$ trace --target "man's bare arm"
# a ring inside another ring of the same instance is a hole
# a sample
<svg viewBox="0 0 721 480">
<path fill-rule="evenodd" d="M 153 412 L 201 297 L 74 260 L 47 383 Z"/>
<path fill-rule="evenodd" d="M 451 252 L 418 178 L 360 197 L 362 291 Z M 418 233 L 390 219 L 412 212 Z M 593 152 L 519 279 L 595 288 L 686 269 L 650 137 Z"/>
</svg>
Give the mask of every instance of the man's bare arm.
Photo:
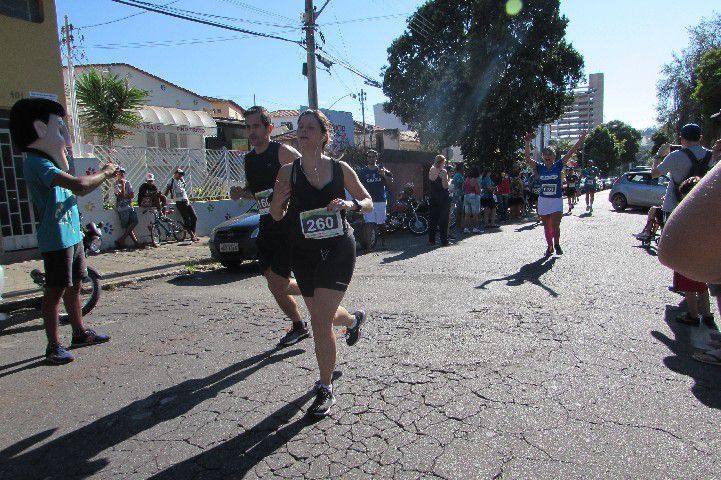
<svg viewBox="0 0 721 480">
<path fill-rule="evenodd" d="M 118 167 L 114 163 L 109 163 L 104 166 L 100 172 L 85 176 L 75 177 L 65 172 L 61 172 L 53 179 L 52 186 L 59 186 L 70 190 L 77 195 L 81 196 L 89 194 L 114 175 Z"/>
</svg>

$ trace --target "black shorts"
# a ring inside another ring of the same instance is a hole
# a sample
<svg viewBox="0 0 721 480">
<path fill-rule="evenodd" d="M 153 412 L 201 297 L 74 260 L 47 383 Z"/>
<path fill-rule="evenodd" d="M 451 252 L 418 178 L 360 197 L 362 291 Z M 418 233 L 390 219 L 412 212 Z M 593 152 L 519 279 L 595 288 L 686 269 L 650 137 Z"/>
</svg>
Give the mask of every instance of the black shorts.
<svg viewBox="0 0 721 480">
<path fill-rule="evenodd" d="M 509 200 L 509 206 L 513 206 L 522 205 L 524 204 L 524 202 L 523 198 L 519 197 L 511 197 Z"/>
<path fill-rule="evenodd" d="M 574 187 L 567 187 L 566 190 L 566 196 L 568 197 L 572 197 L 576 195 L 576 188 Z"/>
<path fill-rule="evenodd" d="M 313 297 L 316 288 L 323 288 L 345 292 L 352 278 L 356 259 L 356 243 L 351 229 L 345 236 L 331 239 L 315 240 L 311 242 L 320 242 L 319 247 L 313 248 L 313 244 L 305 242 L 293 248 L 291 263 L 294 274 L 301 293 L 305 297 Z"/>
<path fill-rule="evenodd" d="M 288 236 L 285 232 L 276 232 L 260 233 L 256 241 L 260 271 L 264 274 L 268 268 L 278 275 L 285 278 L 290 278 L 291 268 L 290 256 L 291 254 L 291 247 Z"/>
<path fill-rule="evenodd" d="M 494 208 L 496 205 L 496 203 L 492 197 L 483 197 L 480 202 L 482 207 L 487 208 Z"/>
<path fill-rule="evenodd" d="M 87 271 L 85 261 L 84 247 L 82 241 L 75 245 L 65 249 L 47 252 L 42 252 L 45 274 L 45 286 L 51 288 L 63 288 L 70 287 L 79 282 L 87 276 Z"/>
</svg>

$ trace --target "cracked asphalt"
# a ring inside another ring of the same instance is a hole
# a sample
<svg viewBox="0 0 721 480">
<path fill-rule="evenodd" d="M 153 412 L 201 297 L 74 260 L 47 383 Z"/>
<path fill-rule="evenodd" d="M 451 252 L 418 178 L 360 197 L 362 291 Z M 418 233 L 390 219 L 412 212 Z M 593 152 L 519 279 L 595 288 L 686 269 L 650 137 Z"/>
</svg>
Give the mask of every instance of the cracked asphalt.
<svg viewBox="0 0 721 480">
<path fill-rule="evenodd" d="M 340 340 L 335 384 L 338 403 L 331 418 L 313 422 L 304 416 L 317 373 L 311 340 L 280 350 L 274 346 L 287 327 L 252 265 L 238 273 L 215 271 L 106 292 L 86 322 L 114 336 L 110 344 L 75 350 L 76 362 L 59 368 L 43 365 L 44 335 L 36 319 L 4 330 L 0 338 L 0 479 L 96 479 L 372 478 L 719 478 L 721 467 L 721 368 L 699 364 L 689 356 L 708 341 L 706 330 L 673 324 L 681 298 L 667 291 L 672 275 L 629 236 L 644 224 L 644 212 L 613 213 L 601 192 L 593 216 L 583 215 L 579 208 L 562 222 L 564 255 L 543 261 L 543 228 L 524 223 L 504 226 L 500 232 L 470 237 L 449 248 L 428 249 L 424 238 L 394 237 L 386 250 L 361 256 L 345 304 L 350 309 L 365 308 L 370 319 L 360 342 L 351 349 Z"/>
</svg>

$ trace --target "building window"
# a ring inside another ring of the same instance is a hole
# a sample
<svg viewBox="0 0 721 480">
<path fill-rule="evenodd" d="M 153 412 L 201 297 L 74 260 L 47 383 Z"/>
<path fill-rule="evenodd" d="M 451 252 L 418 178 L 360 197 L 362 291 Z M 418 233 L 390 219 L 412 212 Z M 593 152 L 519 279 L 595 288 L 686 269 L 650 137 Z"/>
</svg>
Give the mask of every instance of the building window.
<svg viewBox="0 0 721 480">
<path fill-rule="evenodd" d="M 157 144 L 158 148 L 167 148 L 166 138 L 165 134 L 161 133 L 157 133 Z"/>
<path fill-rule="evenodd" d="M 178 135 L 174 133 L 170 133 L 169 136 L 169 147 L 172 149 L 177 149 L 178 147 Z"/>
<path fill-rule="evenodd" d="M 0 0 L 0 15 L 10 16 L 11 17 L 36 23 L 43 23 L 43 16 L 41 8 L 40 0 Z"/>
<path fill-rule="evenodd" d="M 293 126 L 293 122 L 280 122 L 280 126 L 283 127 L 285 127 L 290 131 L 294 130 Z"/>
<path fill-rule="evenodd" d="M 188 148 L 188 135 L 183 134 L 179 134 L 178 136 L 179 140 L 179 147 L 182 148 Z"/>
<path fill-rule="evenodd" d="M 154 132 L 146 132 L 146 146 L 149 147 L 156 147 L 156 136 Z"/>
</svg>

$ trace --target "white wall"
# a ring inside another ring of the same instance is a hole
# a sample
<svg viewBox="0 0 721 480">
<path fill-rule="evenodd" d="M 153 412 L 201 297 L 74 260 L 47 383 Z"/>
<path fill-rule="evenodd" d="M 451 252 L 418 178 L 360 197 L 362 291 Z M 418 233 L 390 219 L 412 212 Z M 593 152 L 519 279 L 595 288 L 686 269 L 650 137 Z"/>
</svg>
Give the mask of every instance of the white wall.
<svg viewBox="0 0 721 480">
<path fill-rule="evenodd" d="M 373 106 L 374 112 L 375 121 L 375 125 L 387 129 L 398 129 L 402 131 L 407 131 L 412 129 L 403 123 L 396 115 L 384 112 L 383 109 L 383 104 L 377 104 Z"/>
<path fill-rule="evenodd" d="M 95 67 L 102 71 L 117 75 L 122 78 L 127 78 L 130 85 L 150 92 L 148 98 L 147 104 L 155 106 L 170 107 L 191 110 L 211 110 L 211 103 L 199 96 L 190 93 L 128 66 L 109 66 L 105 67 Z M 90 67 L 79 66 L 75 68 L 76 78 L 90 71 Z M 63 68 L 63 73 L 65 85 L 67 86 L 67 69 Z"/>
<path fill-rule="evenodd" d="M 290 123 L 289 130 L 297 130 L 298 126 L 298 120 L 299 116 L 289 116 L 275 117 L 271 116 L 272 123 L 276 129 L 280 128 L 282 124 L 286 123 Z"/>
<path fill-rule="evenodd" d="M 107 210 L 103 208 L 100 188 L 89 194 L 78 198 L 78 205 L 82 218 L 82 225 L 92 222 L 104 224 L 103 231 L 103 249 L 115 247 L 115 241 L 122 233 L 119 217 L 115 210 Z M 219 201 L 197 202 L 192 203 L 198 219 L 196 233 L 200 236 L 208 236 L 213 228 L 224 221 L 247 212 L 254 205 L 254 201 L 217 200 Z M 149 243 L 150 238 L 148 227 L 153 218 L 151 213 L 142 214 L 144 209 L 136 208 L 139 219 L 139 224 L 134 231 L 141 242 Z M 98 160 L 94 158 L 75 158 L 73 162 L 75 170 L 79 175 L 98 170 L 99 166 Z M 181 219 L 177 211 L 171 217 Z M 133 185 L 135 192 L 139 189 L 140 185 Z"/>
</svg>

